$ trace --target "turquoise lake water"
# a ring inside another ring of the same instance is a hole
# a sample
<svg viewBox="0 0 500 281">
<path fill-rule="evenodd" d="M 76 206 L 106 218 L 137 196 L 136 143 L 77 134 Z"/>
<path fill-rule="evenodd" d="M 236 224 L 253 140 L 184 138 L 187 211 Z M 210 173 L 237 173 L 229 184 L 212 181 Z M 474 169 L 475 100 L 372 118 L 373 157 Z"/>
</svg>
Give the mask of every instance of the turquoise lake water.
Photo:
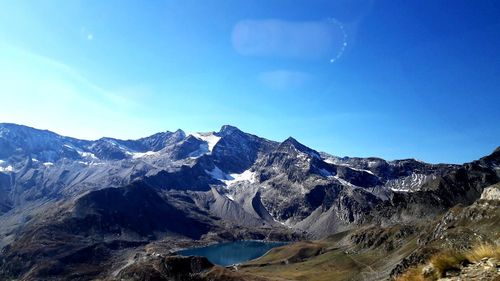
<svg viewBox="0 0 500 281">
<path fill-rule="evenodd" d="M 286 242 L 274 242 L 252 241 L 237 241 L 235 242 L 221 243 L 203 247 L 186 249 L 177 252 L 177 254 L 184 256 L 204 256 L 213 263 L 218 265 L 225 266 L 245 262 L 259 257 L 263 255 L 271 249 L 277 247 L 287 244 Z"/>
</svg>

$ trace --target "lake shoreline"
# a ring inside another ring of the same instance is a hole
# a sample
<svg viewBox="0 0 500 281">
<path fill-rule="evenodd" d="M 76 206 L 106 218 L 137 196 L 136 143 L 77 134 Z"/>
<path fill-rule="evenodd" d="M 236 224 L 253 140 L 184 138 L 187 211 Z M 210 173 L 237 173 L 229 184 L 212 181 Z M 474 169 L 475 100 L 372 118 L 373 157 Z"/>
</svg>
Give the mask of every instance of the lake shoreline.
<svg viewBox="0 0 500 281">
<path fill-rule="evenodd" d="M 232 266 L 253 260 L 261 257 L 274 248 L 289 244 L 294 241 L 280 241 L 258 240 L 240 240 L 236 241 L 233 241 L 214 243 L 208 245 L 183 249 L 175 251 L 174 254 L 181 256 L 203 256 L 210 260 L 213 263 L 225 267 Z"/>
</svg>

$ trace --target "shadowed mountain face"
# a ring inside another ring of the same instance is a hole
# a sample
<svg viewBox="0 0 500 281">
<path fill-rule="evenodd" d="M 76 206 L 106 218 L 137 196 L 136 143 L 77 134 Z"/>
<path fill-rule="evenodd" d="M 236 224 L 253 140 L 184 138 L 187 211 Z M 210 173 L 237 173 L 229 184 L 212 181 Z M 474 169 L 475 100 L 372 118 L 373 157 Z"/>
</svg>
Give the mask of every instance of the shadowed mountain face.
<svg viewBox="0 0 500 281">
<path fill-rule="evenodd" d="M 76 201 L 73 211 L 73 219 L 78 223 L 80 220 L 84 225 L 76 229 L 72 229 L 75 234 L 88 233 L 101 233 L 122 235 L 128 231 L 141 237 L 146 237 L 156 232 L 165 232 L 182 235 L 194 239 L 198 239 L 210 229 L 209 225 L 191 217 L 182 210 L 175 207 L 163 199 L 149 186 L 138 183 L 135 183 L 130 186 L 122 188 L 111 188 L 103 189 L 91 192 L 83 196 Z"/>
<path fill-rule="evenodd" d="M 484 187 L 498 182 L 500 174 L 500 153 L 498 149 L 490 155 L 465 165 L 430 164 L 411 159 L 388 161 L 377 158 L 340 158 L 316 151 L 291 138 L 279 143 L 246 133 L 233 126 L 223 126 L 219 132 L 185 134 L 182 130 L 160 133 L 136 140 L 123 140 L 104 138 L 94 141 L 80 140 L 14 124 L 0 124 L 0 277 L 33 280 L 47 278 L 72 279 L 69 274 L 80 274 L 83 280 L 117 274 L 135 252 L 154 248 L 166 251 L 187 245 L 235 239 L 286 239 L 302 237 L 319 238 L 373 224 L 391 225 L 402 223 L 417 223 L 444 213 L 457 204 L 469 205 L 479 198 Z"/>
<path fill-rule="evenodd" d="M 165 200 L 152 187 L 139 183 L 135 183 L 127 187 L 121 188 L 107 188 L 91 192 L 79 198 L 72 205 L 60 206 L 58 210 L 47 213 L 38 220 L 30 222 L 25 231 L 16 241 L 5 247 L 3 255 L 5 259 L 1 269 L 12 274 L 30 274 L 33 279 L 42 278 L 48 271 L 63 274 L 69 274 L 68 267 L 84 264 L 83 268 L 101 262 L 105 263 L 110 257 L 113 251 L 146 244 L 151 240 L 155 240 L 167 235 L 173 237 L 184 237 L 192 239 L 198 239 L 212 229 L 210 222 L 204 220 L 197 212 L 186 213 L 189 209 L 177 208 Z"/>
</svg>

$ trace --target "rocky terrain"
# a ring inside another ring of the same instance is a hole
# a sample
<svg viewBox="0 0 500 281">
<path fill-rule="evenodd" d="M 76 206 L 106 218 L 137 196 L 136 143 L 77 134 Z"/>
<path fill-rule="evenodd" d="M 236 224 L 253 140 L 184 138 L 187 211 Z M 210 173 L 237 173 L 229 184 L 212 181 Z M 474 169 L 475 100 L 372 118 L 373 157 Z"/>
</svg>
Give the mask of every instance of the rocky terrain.
<svg viewBox="0 0 500 281">
<path fill-rule="evenodd" d="M 224 126 L 217 132 L 204 133 L 166 132 L 135 140 L 104 138 L 93 141 L 75 139 L 15 124 L 0 124 L 0 278 L 28 280 L 264 280 L 273 276 L 265 272 L 268 265 L 274 273 L 298 263 L 306 263 L 303 272 L 320 257 L 347 271 L 345 277 L 360 276 L 375 279 L 395 277 L 445 247 L 469 247 L 476 242 L 498 243 L 498 209 L 497 190 L 484 188 L 500 182 L 500 149 L 478 160 L 464 165 L 430 164 L 412 159 L 389 161 L 377 158 L 360 158 L 338 157 L 311 149 L 291 137 L 282 142 L 271 141 L 244 132 L 232 126 Z M 267 262 L 256 267 L 250 265 L 242 271 L 214 266 L 201 259 L 187 259 L 170 255 L 178 248 L 239 239 L 286 240 L 321 239 L 295 257 Z M 335 264 L 345 255 L 350 256 L 351 263 L 341 265 Z M 382 256 L 388 257 L 385 263 L 379 262 Z M 289 275 L 293 280 L 303 275 Z"/>
<path fill-rule="evenodd" d="M 411 223 L 393 223 L 387 226 L 371 224 L 332 235 L 320 240 L 297 243 L 274 249 L 266 256 L 241 266 L 238 272 L 267 278 L 273 280 L 384 280 L 414 281 L 435 280 L 442 278 L 453 278 L 450 280 L 498 280 L 500 272 L 498 266 L 493 265 L 500 256 L 500 219 L 499 198 L 500 185 L 496 184 L 485 189 L 479 199 L 470 206 L 456 206 L 447 212 L 431 218 L 415 220 Z"/>
<path fill-rule="evenodd" d="M 460 270 L 453 273 L 449 273 L 447 277 L 441 278 L 437 281 L 450 281 L 485 280 L 500 280 L 500 271 L 499 273 L 500 263 L 496 259 L 492 258 L 486 258 L 476 263 L 470 264 L 461 268 Z"/>
</svg>

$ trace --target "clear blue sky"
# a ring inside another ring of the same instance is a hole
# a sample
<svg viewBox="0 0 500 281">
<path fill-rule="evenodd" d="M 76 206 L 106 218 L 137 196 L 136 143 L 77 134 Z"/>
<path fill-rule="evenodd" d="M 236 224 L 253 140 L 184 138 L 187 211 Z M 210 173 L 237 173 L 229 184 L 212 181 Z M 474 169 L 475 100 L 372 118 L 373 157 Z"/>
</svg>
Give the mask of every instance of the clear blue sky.
<svg viewBox="0 0 500 281">
<path fill-rule="evenodd" d="M 244 130 L 270 139 L 279 140 L 292 136 L 308 146 L 340 156 L 377 156 L 389 159 L 412 157 L 426 161 L 460 163 L 473 160 L 491 152 L 500 142 L 500 1 L 443 1 L 369 1 L 365 0 L 295 1 L 199 1 L 182 0 L 176 1 L 14 1 L 0 0 L 0 122 L 20 123 L 76 137 L 91 139 L 107 136 L 122 138 L 136 138 L 157 132 L 181 128 L 187 131 L 214 131 L 224 124 L 232 124 Z"/>
</svg>

